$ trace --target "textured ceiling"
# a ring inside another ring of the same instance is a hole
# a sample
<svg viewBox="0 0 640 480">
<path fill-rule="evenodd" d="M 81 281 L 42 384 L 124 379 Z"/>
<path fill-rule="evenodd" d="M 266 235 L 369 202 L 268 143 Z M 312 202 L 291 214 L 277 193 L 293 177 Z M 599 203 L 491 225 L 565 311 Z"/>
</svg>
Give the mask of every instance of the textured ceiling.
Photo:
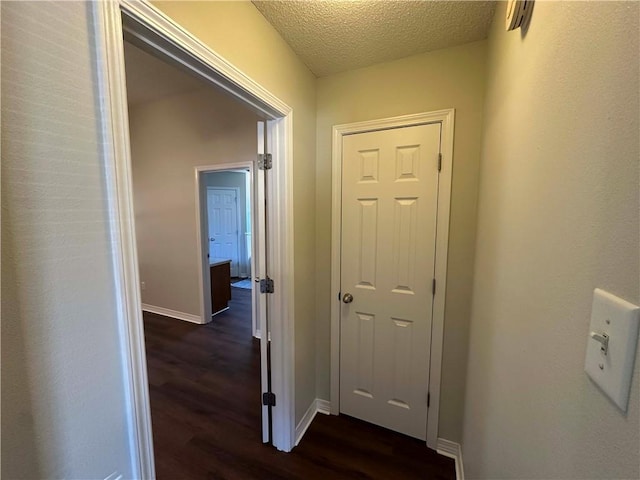
<svg viewBox="0 0 640 480">
<path fill-rule="evenodd" d="M 205 87 L 206 83 L 172 66 L 141 50 L 126 41 L 124 45 L 128 104 L 132 106 L 156 100 L 167 96 L 196 90 Z"/>
<path fill-rule="evenodd" d="M 494 10 L 494 1 L 374 0 L 347 0 L 313 1 L 271 0 L 263 1 L 253 0 L 254 5 L 274 27 L 314 74 L 322 76 L 404 57 L 419 53 L 462 44 L 486 38 Z"/>
</svg>

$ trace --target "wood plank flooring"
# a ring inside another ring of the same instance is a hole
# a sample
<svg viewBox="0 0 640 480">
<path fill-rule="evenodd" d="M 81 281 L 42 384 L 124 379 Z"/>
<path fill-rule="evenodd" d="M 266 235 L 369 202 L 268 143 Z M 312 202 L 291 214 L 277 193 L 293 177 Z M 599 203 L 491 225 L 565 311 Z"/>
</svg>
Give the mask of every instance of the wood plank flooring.
<svg viewBox="0 0 640 480">
<path fill-rule="evenodd" d="M 349 417 L 317 415 L 298 447 L 288 454 L 276 451 L 273 447 L 261 443 L 260 416 L 259 341 L 251 337 L 251 291 L 232 287 L 232 299 L 229 310 L 215 317 L 211 324 L 197 325 L 145 312 L 144 316 L 157 480 L 248 479 L 443 479 L 456 479 L 453 460 L 439 455 L 419 441 Z"/>
</svg>

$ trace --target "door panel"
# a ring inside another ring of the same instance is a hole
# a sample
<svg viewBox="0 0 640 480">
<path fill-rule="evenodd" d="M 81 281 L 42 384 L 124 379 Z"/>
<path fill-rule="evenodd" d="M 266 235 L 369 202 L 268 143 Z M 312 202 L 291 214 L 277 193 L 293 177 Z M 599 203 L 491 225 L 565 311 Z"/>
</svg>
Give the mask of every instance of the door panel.
<svg viewBox="0 0 640 480">
<path fill-rule="evenodd" d="M 354 295 L 352 303 L 341 303 L 340 382 L 340 412 L 422 439 L 426 439 L 427 398 L 432 310 L 438 177 L 438 153 L 440 149 L 440 123 L 349 135 L 343 138 L 342 229 L 341 293 Z"/>
<path fill-rule="evenodd" d="M 267 193 L 266 182 L 266 171 L 254 167 L 254 227 L 255 255 L 254 288 L 252 289 L 258 322 L 257 327 L 260 333 L 261 381 L 261 392 L 271 392 L 271 367 L 269 345 L 269 333 L 267 299 L 267 294 L 260 293 L 259 280 L 267 277 L 267 216 L 266 197 Z M 262 439 L 264 443 L 273 443 L 272 408 L 263 403 L 261 411 L 262 429 Z M 267 141 L 270 129 L 265 121 L 259 121 L 257 125 L 258 140 L 257 145 L 257 154 L 264 154 L 267 148 Z"/>
<path fill-rule="evenodd" d="M 357 286 L 360 288 L 375 290 L 376 281 L 377 253 L 378 207 L 377 199 L 358 199 L 358 214 L 357 221 L 359 229 L 358 241 L 359 239 L 358 271 L 359 275 Z"/>
</svg>

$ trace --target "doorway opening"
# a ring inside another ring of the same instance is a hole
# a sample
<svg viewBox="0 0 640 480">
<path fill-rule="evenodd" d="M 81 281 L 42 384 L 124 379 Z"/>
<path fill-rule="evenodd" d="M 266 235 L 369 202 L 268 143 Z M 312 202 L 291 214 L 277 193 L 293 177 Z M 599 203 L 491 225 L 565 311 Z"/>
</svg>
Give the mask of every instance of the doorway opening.
<svg viewBox="0 0 640 480">
<path fill-rule="evenodd" d="M 254 338 L 261 338 L 260 317 L 266 315 L 266 304 L 260 293 L 260 272 L 265 272 L 266 255 L 265 234 L 263 226 L 265 220 L 264 206 L 264 187 L 258 183 L 262 181 L 250 161 L 196 167 L 196 187 L 198 194 L 196 209 L 199 222 L 199 247 L 201 251 L 202 309 L 212 318 L 228 309 L 227 301 L 233 298 L 233 292 L 246 291 L 240 296 L 248 296 L 251 304 L 251 333 Z M 258 143 L 262 140 L 263 122 L 258 123 Z"/>
<path fill-rule="evenodd" d="M 228 309 L 226 301 L 230 299 L 230 287 L 235 284 L 237 288 L 252 290 L 251 275 L 252 244 L 251 239 L 251 196 L 246 184 L 250 183 L 249 171 L 217 170 L 200 172 L 200 188 L 204 190 L 202 195 L 206 214 L 201 215 L 201 224 L 202 236 L 206 235 L 210 273 L 210 296 L 212 317 Z"/>
<path fill-rule="evenodd" d="M 271 408 L 261 402 L 263 390 L 269 392 L 268 355 L 260 354 L 269 347 L 255 333 L 268 330 L 266 299 L 249 284 L 249 288 L 234 287 L 231 283 L 266 273 L 265 224 L 266 207 L 260 210 L 262 217 L 252 214 L 256 204 L 265 204 L 264 188 L 253 191 L 257 174 L 258 140 L 263 141 L 264 122 L 256 113 L 216 89 L 125 41 L 125 51 L 131 155 L 133 207 L 136 223 L 136 235 L 151 408 L 158 465 L 168 455 L 180 462 L 182 458 L 162 441 L 175 431 L 182 432 L 186 441 L 177 449 L 185 455 L 193 454 L 195 441 L 209 435 L 216 435 L 223 429 L 236 433 L 242 427 L 250 429 L 265 443 L 271 442 Z M 171 471 L 162 464 L 162 475 Z M 253 265 L 254 260 L 263 258 L 263 262 Z M 254 231 L 257 242 L 250 241 Z M 262 382 L 262 370 L 268 373 Z M 201 167 L 206 160 L 213 164 Z"/>
<path fill-rule="evenodd" d="M 278 450 L 291 451 L 295 438 L 293 356 L 293 302 L 292 157 L 291 153 L 292 121 L 291 108 L 169 19 L 150 3 L 121 0 L 117 2 L 99 2 L 93 5 L 100 95 L 105 138 L 104 144 L 107 178 L 106 195 L 113 211 L 112 236 L 117 315 L 123 342 L 123 364 L 128 386 L 127 395 L 134 476 L 153 479 L 155 474 L 148 380 L 142 310 L 141 281 L 136 240 L 131 151 L 125 70 L 124 40 L 178 68 L 243 105 L 265 121 L 264 134 L 273 167 L 263 178 L 265 186 L 273 194 L 265 198 L 265 207 L 272 212 L 266 224 L 269 228 L 265 236 L 269 240 L 265 255 L 269 268 L 265 273 L 277 287 L 268 296 L 266 310 L 273 321 L 269 329 L 271 360 L 271 385 L 265 385 L 261 374 L 262 392 L 277 398 L 277 406 L 270 407 L 273 420 L 272 443 Z M 194 316 L 199 320 L 207 318 L 202 308 Z M 266 356 L 261 345 L 261 365 Z"/>
</svg>

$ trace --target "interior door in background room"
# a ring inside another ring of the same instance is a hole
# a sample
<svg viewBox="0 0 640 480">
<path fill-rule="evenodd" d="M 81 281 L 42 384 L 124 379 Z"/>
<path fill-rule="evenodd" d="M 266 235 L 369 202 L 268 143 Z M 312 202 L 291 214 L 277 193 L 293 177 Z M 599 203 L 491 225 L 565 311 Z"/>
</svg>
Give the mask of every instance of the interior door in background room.
<svg viewBox="0 0 640 480">
<path fill-rule="evenodd" d="M 207 205 L 209 232 L 209 253 L 211 258 L 222 258 L 231 260 L 231 276 L 235 277 L 239 276 L 239 254 L 238 193 L 236 189 L 211 188 L 207 188 Z"/>
<path fill-rule="evenodd" d="M 428 390 L 432 314 L 439 155 L 441 123 L 429 124 L 348 135 L 343 138 L 342 175 L 341 304 L 340 333 L 340 412 L 421 439 L 426 439 Z"/>
</svg>

